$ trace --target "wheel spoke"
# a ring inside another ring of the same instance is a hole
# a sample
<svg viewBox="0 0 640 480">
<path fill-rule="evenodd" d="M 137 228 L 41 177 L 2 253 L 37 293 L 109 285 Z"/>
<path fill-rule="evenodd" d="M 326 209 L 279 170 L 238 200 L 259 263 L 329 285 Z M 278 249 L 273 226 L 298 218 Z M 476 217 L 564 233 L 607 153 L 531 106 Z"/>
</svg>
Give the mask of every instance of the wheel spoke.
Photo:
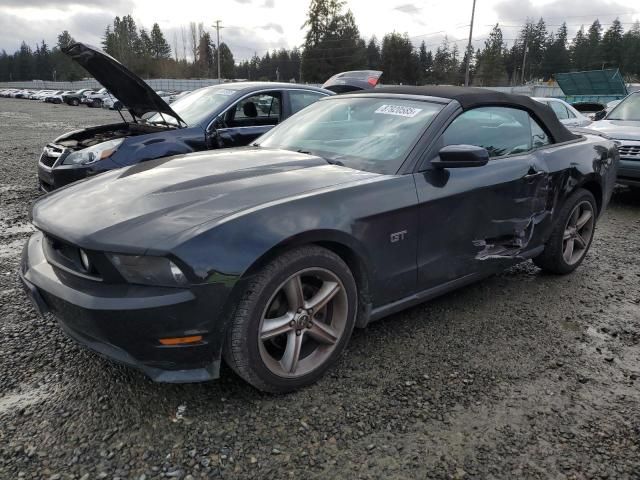
<svg viewBox="0 0 640 480">
<path fill-rule="evenodd" d="M 293 277 L 284 285 L 283 290 L 287 299 L 290 311 L 294 311 L 303 306 L 304 306 L 304 301 L 301 278 L 297 275 Z"/>
<path fill-rule="evenodd" d="M 573 234 L 572 229 L 569 228 L 564 231 L 563 240 L 565 240 L 565 241 L 571 238 Z"/>
<path fill-rule="evenodd" d="M 313 325 L 307 332 L 309 335 L 319 342 L 330 345 L 337 343 L 338 335 L 334 328 L 324 323 L 320 322 L 314 322 Z"/>
<path fill-rule="evenodd" d="M 302 334 L 298 335 L 294 331 L 290 331 L 287 338 L 287 342 L 284 353 L 280 361 L 280 363 L 284 371 L 288 373 L 295 373 L 299 360 L 303 336 Z"/>
<path fill-rule="evenodd" d="M 571 263 L 574 248 L 575 240 L 572 238 L 567 241 L 563 254 L 564 258 L 567 263 Z"/>
<path fill-rule="evenodd" d="M 293 329 L 290 325 L 294 318 L 293 313 L 287 312 L 286 314 L 280 317 L 269 319 L 264 318 L 260 335 L 261 340 L 267 340 L 291 331 Z"/>
<path fill-rule="evenodd" d="M 580 212 L 581 208 L 579 207 L 577 207 L 572 213 L 570 218 L 569 225 L 573 226 L 571 227 L 576 227 L 576 225 L 580 215 Z"/>
<path fill-rule="evenodd" d="M 579 229 L 583 228 L 586 224 L 592 217 L 593 214 L 592 211 L 585 209 L 581 216 L 577 219 L 576 225 L 577 229 Z"/>
<path fill-rule="evenodd" d="M 577 243 L 579 247 L 583 249 L 587 247 L 587 243 L 583 237 L 578 233 L 576 231 L 576 235 L 575 240 Z"/>
<path fill-rule="evenodd" d="M 320 311 L 327 303 L 333 299 L 336 294 L 340 291 L 341 287 L 337 282 L 324 281 L 321 287 L 315 295 L 309 300 L 305 304 L 305 308 L 309 309 L 313 309 L 313 313 Z"/>
</svg>

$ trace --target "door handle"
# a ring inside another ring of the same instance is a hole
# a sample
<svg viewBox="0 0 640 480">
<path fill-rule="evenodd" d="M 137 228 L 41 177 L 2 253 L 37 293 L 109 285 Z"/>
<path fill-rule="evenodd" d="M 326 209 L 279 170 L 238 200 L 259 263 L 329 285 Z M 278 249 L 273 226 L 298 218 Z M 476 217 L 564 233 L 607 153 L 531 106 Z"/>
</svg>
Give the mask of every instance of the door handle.
<svg viewBox="0 0 640 480">
<path fill-rule="evenodd" d="M 545 172 L 543 171 L 537 171 L 535 172 L 526 174 L 523 178 L 526 180 L 533 180 L 541 177 L 545 175 Z"/>
</svg>

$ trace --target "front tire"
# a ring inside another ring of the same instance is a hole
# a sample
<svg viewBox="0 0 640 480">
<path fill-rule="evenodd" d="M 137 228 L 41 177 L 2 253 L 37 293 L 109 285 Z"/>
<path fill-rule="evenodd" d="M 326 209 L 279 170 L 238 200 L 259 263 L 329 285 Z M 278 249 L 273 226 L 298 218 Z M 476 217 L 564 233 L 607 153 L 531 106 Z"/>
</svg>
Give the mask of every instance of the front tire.
<svg viewBox="0 0 640 480">
<path fill-rule="evenodd" d="M 357 308 L 357 288 L 352 274 L 345 262 L 331 251 L 315 246 L 305 246 L 287 252 L 272 261 L 251 278 L 232 316 L 223 353 L 225 362 L 242 378 L 259 390 L 274 393 L 282 393 L 292 391 L 314 383 L 335 363 L 347 344 L 354 327 Z"/>
<path fill-rule="evenodd" d="M 597 203 L 592 193 L 584 189 L 577 189 L 567 200 L 559 213 L 551 235 L 545 246 L 544 252 L 532 260 L 542 270 L 556 274 L 567 274 L 573 272 L 583 261 L 591 245 L 595 230 L 597 214 Z"/>
</svg>

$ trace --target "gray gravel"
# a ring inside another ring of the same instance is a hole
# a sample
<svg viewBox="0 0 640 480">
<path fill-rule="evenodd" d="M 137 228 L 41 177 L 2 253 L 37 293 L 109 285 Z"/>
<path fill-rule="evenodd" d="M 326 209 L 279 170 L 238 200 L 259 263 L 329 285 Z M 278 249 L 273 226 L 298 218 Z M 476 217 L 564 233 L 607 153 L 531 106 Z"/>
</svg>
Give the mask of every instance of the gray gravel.
<svg viewBox="0 0 640 480">
<path fill-rule="evenodd" d="M 0 478 L 74 479 L 313 478 L 640 478 L 640 198 L 621 188 L 599 224 L 591 252 L 579 271 L 567 277 L 546 276 L 529 263 L 356 332 L 338 367 L 312 388 L 279 398 L 258 393 L 225 369 L 221 381 L 197 385 L 155 385 L 135 371 L 109 363 L 75 345 L 62 334 L 53 320 L 39 319 L 23 295 L 16 279 L 20 250 L 29 234 L 28 205 L 38 196 L 35 179 L 36 158 L 45 143 L 66 130 L 118 118 L 113 112 L 0 98 Z"/>
</svg>

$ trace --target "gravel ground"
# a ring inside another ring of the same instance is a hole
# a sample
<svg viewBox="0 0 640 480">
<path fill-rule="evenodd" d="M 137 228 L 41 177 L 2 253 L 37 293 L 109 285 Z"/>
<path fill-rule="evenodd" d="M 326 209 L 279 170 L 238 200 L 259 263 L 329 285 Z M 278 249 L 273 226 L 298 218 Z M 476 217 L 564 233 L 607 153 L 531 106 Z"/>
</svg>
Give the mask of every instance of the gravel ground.
<svg viewBox="0 0 640 480">
<path fill-rule="evenodd" d="M 28 220 L 29 205 L 38 196 L 35 179 L 36 159 L 44 144 L 67 130 L 119 118 L 113 112 L 44 104 L 22 100 L 0 99 L 0 402 L 0 478 L 68 479 L 237 478 L 441 478 L 640 478 L 640 199 L 624 189 L 617 191 L 607 213 L 601 218 L 590 254 L 578 272 L 566 277 L 545 276 L 529 262 L 475 285 L 391 317 L 356 332 L 338 367 L 317 384 L 296 394 L 276 397 L 256 392 L 226 369 L 220 381 L 197 385 L 155 385 L 135 371 L 109 363 L 75 345 L 61 333 L 53 320 L 38 318 L 22 293 L 16 278 L 20 251 L 31 230 Z"/>
</svg>

